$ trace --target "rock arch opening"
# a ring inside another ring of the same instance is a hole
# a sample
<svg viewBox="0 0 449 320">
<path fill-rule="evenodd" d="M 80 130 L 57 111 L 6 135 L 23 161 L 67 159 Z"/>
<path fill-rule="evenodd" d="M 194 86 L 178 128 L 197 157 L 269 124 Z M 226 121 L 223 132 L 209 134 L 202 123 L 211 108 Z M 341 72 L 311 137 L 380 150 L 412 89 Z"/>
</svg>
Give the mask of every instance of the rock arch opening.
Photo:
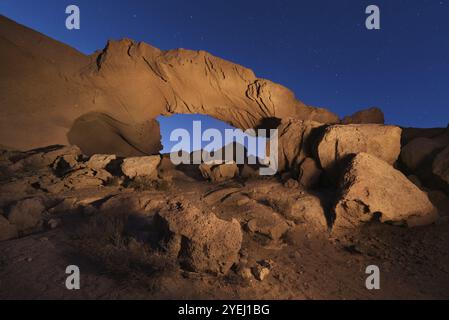
<svg viewBox="0 0 449 320">
<path fill-rule="evenodd" d="M 267 141 L 266 137 L 258 136 L 256 130 L 243 130 L 236 128 L 225 122 L 207 115 L 199 114 L 176 114 L 169 116 L 159 116 L 157 119 L 159 123 L 161 135 L 161 143 L 163 147 L 160 153 L 165 154 L 169 154 L 175 152 L 180 152 L 195 153 L 203 150 L 207 151 L 213 156 L 217 152 L 222 152 L 222 156 L 225 157 L 227 151 L 232 147 L 233 159 L 235 162 L 239 148 L 243 148 L 244 152 L 244 159 L 245 163 L 265 158 Z"/>
</svg>

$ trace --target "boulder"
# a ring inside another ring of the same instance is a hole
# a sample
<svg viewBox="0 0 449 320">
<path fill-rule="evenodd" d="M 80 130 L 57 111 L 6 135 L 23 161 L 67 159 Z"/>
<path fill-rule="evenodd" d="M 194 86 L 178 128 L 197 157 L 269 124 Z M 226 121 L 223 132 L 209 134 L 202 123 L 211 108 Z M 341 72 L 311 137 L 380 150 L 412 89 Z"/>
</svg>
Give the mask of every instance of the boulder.
<svg viewBox="0 0 449 320">
<path fill-rule="evenodd" d="M 167 247 L 169 252 L 179 259 L 181 266 L 188 270 L 198 272 L 227 273 L 232 266 L 238 261 L 239 253 L 242 242 L 242 233 L 240 225 L 238 221 L 234 219 L 230 222 L 220 219 L 213 213 L 208 211 L 204 212 L 191 204 L 186 202 L 170 202 L 169 206 L 158 212 L 155 219 L 163 239 L 167 240 Z"/>
<path fill-rule="evenodd" d="M 294 119 L 284 119 L 278 128 L 278 171 L 282 172 L 286 170 L 296 169 L 301 162 L 307 157 L 312 157 L 312 140 L 314 131 L 323 126 L 323 124 L 313 121 L 306 121 Z"/>
<path fill-rule="evenodd" d="M 156 156 L 135 157 L 123 159 L 124 160 L 121 166 L 122 171 L 127 178 L 133 179 L 137 177 L 146 177 L 156 179 L 158 173 L 157 168 L 162 158 L 158 155 Z"/>
<path fill-rule="evenodd" d="M 44 215 L 46 208 L 42 199 L 40 198 L 32 198 L 28 199 L 22 200 L 12 206 L 9 212 L 8 217 L 9 222 L 16 227 L 18 231 L 22 233 L 26 233 L 31 232 L 40 227 L 41 227 L 43 221 Z"/>
<path fill-rule="evenodd" d="M 18 234 L 17 227 L 13 225 L 4 217 L 0 213 L 0 241 L 4 241 L 16 238 L 18 237 Z"/>
<path fill-rule="evenodd" d="M 298 175 L 298 181 L 304 188 L 309 189 L 316 187 L 319 184 L 322 171 L 317 164 L 312 158 L 305 158 L 299 166 Z"/>
<path fill-rule="evenodd" d="M 202 175 L 206 179 L 208 179 L 213 182 L 222 182 L 233 179 L 239 175 L 239 170 L 237 165 L 233 162 L 227 162 L 229 163 L 222 164 L 204 163 L 199 166 L 199 169 Z"/>
<path fill-rule="evenodd" d="M 372 108 L 371 108 L 359 111 L 350 116 L 346 116 L 346 117 L 342 119 L 341 123 L 344 124 L 384 124 L 385 121 L 383 111 L 378 108 L 374 107 Z"/>
<path fill-rule="evenodd" d="M 348 156 L 352 154 L 363 153 L 368 153 L 386 162 L 391 165 L 395 163 L 400 153 L 401 145 L 401 128 L 394 126 L 388 126 L 373 124 L 356 124 L 352 125 L 335 125 L 327 127 L 318 143 L 317 152 L 322 168 L 329 172 L 334 172 L 342 164 L 340 160 L 344 160 Z"/>
<path fill-rule="evenodd" d="M 298 224 L 310 226 L 323 232 L 328 230 L 328 225 L 325 212 L 321 201 L 318 197 L 311 195 L 305 195 L 291 201 L 291 205 L 287 207 L 287 209 L 284 213 L 287 219 L 291 220 Z"/>
<path fill-rule="evenodd" d="M 440 178 L 441 180 L 445 182 L 449 185 L 449 146 L 448 146 L 436 156 L 433 163 L 432 170 L 433 174 Z"/>
<path fill-rule="evenodd" d="M 435 151 L 439 149 L 440 145 L 431 139 L 427 138 L 416 138 L 410 142 L 402 148 L 400 157 L 402 161 L 411 172 L 416 171 L 423 163 L 434 155 Z"/>
<path fill-rule="evenodd" d="M 88 168 L 96 170 L 102 169 L 106 169 L 107 166 L 113 161 L 117 159 L 116 155 L 105 155 L 98 154 L 91 156 L 86 165 Z"/>
<path fill-rule="evenodd" d="M 350 161 L 340 181 L 340 196 L 335 209 L 336 217 L 333 228 L 336 233 L 359 226 L 366 222 L 376 219 L 382 222 L 412 227 L 429 224 L 435 221 L 439 215 L 426 194 L 410 181 L 402 173 L 383 161 L 370 154 L 361 153 L 354 156 Z"/>
</svg>

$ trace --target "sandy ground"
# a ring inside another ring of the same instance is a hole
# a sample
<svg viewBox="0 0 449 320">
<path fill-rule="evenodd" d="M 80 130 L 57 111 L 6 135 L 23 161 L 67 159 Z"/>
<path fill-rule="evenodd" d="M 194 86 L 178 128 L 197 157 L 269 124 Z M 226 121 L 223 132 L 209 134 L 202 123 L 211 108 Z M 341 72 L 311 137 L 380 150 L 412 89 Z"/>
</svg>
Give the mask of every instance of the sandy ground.
<svg viewBox="0 0 449 320">
<path fill-rule="evenodd" d="M 275 178 L 217 185 L 198 180 L 194 175 L 177 171 L 171 183 L 163 190 L 151 190 L 155 197 L 170 197 L 181 195 L 198 206 L 211 209 L 220 217 L 227 220 L 234 217 L 241 222 L 244 232 L 242 251 L 249 265 L 260 260 L 270 260 L 273 266 L 269 275 L 265 280 L 243 279 L 234 268 L 228 275 L 205 274 L 185 271 L 176 266 L 151 275 L 144 270 L 131 267 L 129 274 L 119 274 L 100 260 L 96 260 L 78 248 L 73 239 L 73 231 L 87 219 L 81 210 L 59 214 L 62 224 L 54 230 L 47 229 L 22 238 L 0 243 L 0 299 L 229 299 L 449 299 L 449 220 L 445 216 L 432 226 L 410 229 L 372 223 L 350 235 L 337 239 L 306 225 L 297 225 L 290 223 L 290 229 L 277 241 L 270 241 L 245 229 L 245 222 L 251 212 L 259 210 L 252 202 L 238 201 L 233 197 L 250 194 L 264 193 L 267 189 L 288 196 L 294 193 L 304 193 L 304 190 L 287 188 Z M 81 290 L 71 291 L 65 288 L 66 277 L 65 270 L 68 265 L 78 265 L 81 272 Z M 366 290 L 365 280 L 368 276 L 365 271 L 368 265 L 376 265 L 380 268 L 381 290 Z M 73 191 L 65 196 L 82 198 L 96 193 L 109 194 L 128 192 L 135 194 L 139 192 L 110 187 L 89 190 L 89 192 Z"/>
</svg>

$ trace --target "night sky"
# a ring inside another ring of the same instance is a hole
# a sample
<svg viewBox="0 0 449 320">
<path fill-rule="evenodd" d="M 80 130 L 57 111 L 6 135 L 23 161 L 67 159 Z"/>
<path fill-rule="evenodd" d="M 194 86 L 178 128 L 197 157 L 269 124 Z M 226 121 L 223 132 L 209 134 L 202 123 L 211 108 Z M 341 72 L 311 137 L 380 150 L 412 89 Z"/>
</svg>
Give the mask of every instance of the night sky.
<svg viewBox="0 0 449 320">
<path fill-rule="evenodd" d="M 240 0 L 129 0 L 125 1 L 79 0 L 65 1 L 59 0 L 0 0 L 0 13 L 88 54 L 103 47 L 108 39 L 119 39 L 124 37 L 147 42 L 162 49 L 184 48 L 197 50 L 201 49 L 253 69 L 257 76 L 275 81 L 293 90 L 299 99 L 310 105 L 325 107 L 343 116 L 369 106 L 378 106 L 386 113 L 386 122 L 404 126 L 425 127 L 446 126 L 449 122 L 449 0 L 338 0 L 288 0 Z M 65 27 L 65 7 L 70 4 L 77 4 L 81 10 L 81 30 L 68 31 Z M 367 30 L 365 26 L 365 8 L 371 4 L 379 5 L 381 14 L 381 30 Z"/>
</svg>

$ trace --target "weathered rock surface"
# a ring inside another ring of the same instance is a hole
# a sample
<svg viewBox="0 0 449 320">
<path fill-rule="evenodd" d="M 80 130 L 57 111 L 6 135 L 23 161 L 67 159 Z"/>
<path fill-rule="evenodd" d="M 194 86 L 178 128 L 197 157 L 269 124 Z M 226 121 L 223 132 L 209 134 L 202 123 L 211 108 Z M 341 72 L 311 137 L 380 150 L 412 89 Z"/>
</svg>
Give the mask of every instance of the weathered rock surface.
<svg viewBox="0 0 449 320">
<path fill-rule="evenodd" d="M 148 156 L 144 157 L 139 157 L 125 158 L 121 166 L 122 171 L 124 175 L 131 179 L 139 177 L 157 178 L 157 168 L 161 160 L 161 156 Z"/>
<path fill-rule="evenodd" d="M 117 159 L 116 155 L 103 155 L 98 154 L 91 156 L 86 165 L 88 168 L 96 170 L 102 169 L 106 169 L 107 166 L 113 161 Z"/>
<path fill-rule="evenodd" d="M 414 171 L 418 169 L 424 162 L 434 155 L 435 151 L 442 147 L 439 144 L 428 138 L 417 138 L 412 141 L 402 148 L 401 153 L 401 158 L 402 162 L 406 165 L 409 170 Z"/>
<path fill-rule="evenodd" d="M 160 115 L 167 115 L 179 113 L 206 114 L 242 129 L 255 128 L 266 119 L 292 117 L 298 119 L 309 119 L 324 123 L 339 123 L 338 116 L 324 109 L 311 107 L 296 99 L 292 91 L 278 84 L 259 78 L 249 69 L 221 59 L 203 51 L 177 50 L 163 51 L 144 43 L 125 39 L 118 41 L 109 41 L 105 48 L 88 57 L 67 46 L 0 16 L 0 22 L 0 94 L 4 108 L 0 109 L 0 144 L 25 150 L 48 145 L 60 145 L 77 144 L 88 155 L 103 153 L 126 157 L 156 154 L 161 150 L 159 128 L 156 118 Z"/>
<path fill-rule="evenodd" d="M 204 212 L 192 205 L 185 202 L 172 202 L 169 207 L 162 210 L 157 214 L 162 231 L 165 236 L 169 237 L 168 247 L 170 252 L 179 259 L 181 266 L 191 271 L 219 273 L 227 273 L 234 263 L 238 262 L 238 253 L 241 247 L 242 239 L 242 232 L 239 222 L 235 220 L 229 222 L 219 219 L 211 212 Z"/>
<path fill-rule="evenodd" d="M 318 144 L 317 150 L 319 159 L 322 167 L 327 171 L 333 171 L 340 161 L 352 154 L 362 153 L 367 153 L 385 161 L 391 165 L 397 160 L 400 153 L 401 130 L 399 127 L 370 124 L 360 124 L 358 125 L 334 125 L 326 128 L 322 137 Z"/>
<path fill-rule="evenodd" d="M 288 231 L 289 227 L 285 220 L 281 218 L 278 214 L 274 212 L 270 212 L 262 210 L 258 217 L 252 219 L 247 223 L 247 227 L 250 232 L 268 237 L 272 240 L 277 241 Z"/>
<path fill-rule="evenodd" d="M 234 163 L 216 164 L 210 164 L 204 163 L 199 166 L 200 172 L 205 179 L 208 179 L 213 182 L 223 182 L 234 178 L 239 175 L 239 170 L 238 166 Z"/>
<path fill-rule="evenodd" d="M 437 176 L 443 181 L 445 181 L 449 186 L 449 146 L 442 151 L 438 154 L 434 160 L 432 169 L 433 173 Z"/>
<path fill-rule="evenodd" d="M 359 111 L 350 116 L 347 116 L 342 119 L 341 123 L 344 124 L 384 124 L 385 121 L 383 112 L 379 108 L 373 107 L 375 108 L 371 108 Z"/>
<path fill-rule="evenodd" d="M 37 228 L 41 226 L 45 209 L 46 209 L 43 200 L 40 198 L 31 198 L 20 201 L 12 206 L 8 215 L 8 219 L 10 223 L 16 227 L 18 231 L 22 233 L 26 233 L 32 231 Z"/>
<path fill-rule="evenodd" d="M 314 121 L 306 121 L 291 119 L 292 118 L 283 120 L 278 128 L 278 171 L 281 172 L 290 169 L 296 169 L 301 162 L 307 157 L 312 156 L 312 139 L 314 131 L 324 125 Z"/>
<path fill-rule="evenodd" d="M 360 153 L 353 157 L 346 169 L 340 183 L 341 196 L 335 208 L 336 218 L 333 227 L 336 233 L 346 229 L 354 228 L 374 219 L 378 219 L 382 222 L 392 223 L 397 225 L 416 226 L 430 224 L 438 218 L 437 212 L 426 194 L 405 177 L 402 173 L 396 170 L 387 163 L 370 154 Z"/>
</svg>

